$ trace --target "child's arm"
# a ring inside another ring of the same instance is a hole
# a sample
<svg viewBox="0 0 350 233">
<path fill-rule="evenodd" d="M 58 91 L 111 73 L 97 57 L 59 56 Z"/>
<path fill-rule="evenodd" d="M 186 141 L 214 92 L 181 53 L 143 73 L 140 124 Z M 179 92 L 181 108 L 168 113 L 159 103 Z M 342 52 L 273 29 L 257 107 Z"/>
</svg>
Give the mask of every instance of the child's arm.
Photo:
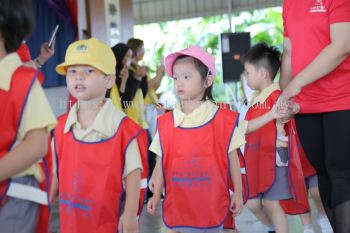
<svg viewBox="0 0 350 233">
<path fill-rule="evenodd" d="M 154 169 L 153 170 L 152 174 L 149 180 L 148 188 L 152 191 L 153 194 L 155 190 L 155 183 L 156 171 L 157 171 L 156 167 L 160 165 L 157 164 L 159 164 L 159 160 L 160 160 L 159 156 L 157 156 L 156 164 Z"/>
<path fill-rule="evenodd" d="M 271 110 L 263 115 L 252 120 L 248 121 L 248 125 L 247 127 L 246 134 L 248 134 L 257 130 L 269 123 L 271 121 L 275 119 L 277 119 L 284 123 L 289 120 L 292 115 L 296 113 L 293 112 L 296 111 L 297 107 L 295 103 L 294 103 L 290 106 L 281 106 L 279 102 L 277 102 L 272 108 Z"/>
<path fill-rule="evenodd" d="M 233 181 L 234 191 L 231 204 L 231 210 L 235 216 L 239 215 L 241 212 L 243 208 L 242 186 L 242 184 L 241 171 L 239 159 L 238 157 L 237 150 L 235 150 L 229 153 L 230 165 L 230 170 L 231 180 Z"/>
<path fill-rule="evenodd" d="M 12 150 L 4 155 L 0 160 L 0 181 L 4 180 L 12 176 L 17 174 L 25 169 L 31 165 L 35 163 L 47 153 L 48 142 L 48 134 L 46 128 L 39 128 L 41 129 L 36 129 L 28 131 L 20 144 L 18 145 Z"/>
<path fill-rule="evenodd" d="M 164 183 L 161 160 L 161 158 L 160 157 L 157 161 L 153 174 L 154 186 L 153 196 L 148 203 L 147 208 L 149 213 L 154 214 L 152 215 L 157 215 L 160 213 L 157 213 L 156 208 L 161 198 L 162 190 L 163 192 Z"/>
<path fill-rule="evenodd" d="M 58 199 L 58 184 L 57 169 L 56 158 L 55 143 L 53 139 L 52 138 L 50 148 L 52 153 L 53 169 L 52 181 L 49 194 L 49 201 L 51 205 L 55 203 Z"/>
<path fill-rule="evenodd" d="M 156 198 L 160 200 L 161 196 L 164 186 L 163 174 L 162 167 L 162 160 L 160 157 L 157 161 L 155 168 L 155 180 L 154 195 Z"/>
<path fill-rule="evenodd" d="M 124 211 L 120 219 L 119 225 L 118 228 L 119 232 L 128 233 L 134 233 L 139 232 L 138 220 L 137 219 L 138 206 L 140 194 L 141 171 L 140 169 L 135 169 L 135 170 L 128 174 L 125 179 L 126 193 L 126 199 Z"/>
<path fill-rule="evenodd" d="M 246 134 L 248 134 L 257 130 L 264 126 L 276 118 L 278 118 L 274 115 L 275 111 L 276 105 L 274 105 L 273 109 L 270 111 L 261 116 L 254 119 L 253 120 L 249 120 L 248 123 Z"/>
</svg>

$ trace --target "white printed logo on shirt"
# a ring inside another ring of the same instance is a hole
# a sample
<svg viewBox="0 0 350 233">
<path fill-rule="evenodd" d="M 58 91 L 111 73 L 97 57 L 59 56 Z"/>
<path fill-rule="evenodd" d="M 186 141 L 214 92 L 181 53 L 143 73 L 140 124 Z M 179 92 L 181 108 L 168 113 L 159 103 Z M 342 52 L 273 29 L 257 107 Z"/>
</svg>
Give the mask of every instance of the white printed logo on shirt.
<svg viewBox="0 0 350 233">
<path fill-rule="evenodd" d="M 327 12 L 327 10 L 323 2 L 323 0 L 315 0 L 314 6 L 310 8 L 310 12 L 309 10 L 310 13 L 323 12 Z"/>
</svg>

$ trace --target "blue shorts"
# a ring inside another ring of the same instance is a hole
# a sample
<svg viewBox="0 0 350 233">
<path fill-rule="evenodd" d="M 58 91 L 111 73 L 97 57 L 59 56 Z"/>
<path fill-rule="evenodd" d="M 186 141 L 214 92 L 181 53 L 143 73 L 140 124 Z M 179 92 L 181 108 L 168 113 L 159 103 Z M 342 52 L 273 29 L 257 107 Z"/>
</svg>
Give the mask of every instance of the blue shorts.
<svg viewBox="0 0 350 233">
<path fill-rule="evenodd" d="M 307 189 L 309 189 L 314 187 L 318 187 L 318 180 L 317 175 L 315 175 L 305 178 L 305 182 Z"/>
</svg>

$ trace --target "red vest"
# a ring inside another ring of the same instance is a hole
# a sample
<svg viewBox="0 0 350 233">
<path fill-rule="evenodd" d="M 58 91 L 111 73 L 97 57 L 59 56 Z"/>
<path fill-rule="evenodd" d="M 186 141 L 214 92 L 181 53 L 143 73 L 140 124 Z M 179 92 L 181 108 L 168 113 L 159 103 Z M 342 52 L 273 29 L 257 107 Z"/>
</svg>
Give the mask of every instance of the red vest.
<svg viewBox="0 0 350 233">
<path fill-rule="evenodd" d="M 19 67 L 14 73 L 12 77 L 10 89 L 9 91 L 0 90 L 0 100 L 2 108 L 2 111 L 0 123 L 0 158 L 10 151 L 15 142 L 24 107 L 25 105 L 32 86 L 37 77 L 38 73 L 34 69 L 27 67 Z M 45 174 L 45 180 L 41 183 L 39 185 L 42 190 L 48 192 L 51 182 L 51 177 L 49 172 L 52 168 L 52 161 L 51 156 L 46 156 L 39 164 L 41 166 L 43 174 Z M 44 233 L 48 232 L 49 209 L 48 206 L 40 205 L 39 220 L 37 232 Z M 6 193 L 9 186 L 10 180 L 0 182 L 0 207 L 6 202 Z"/>
<path fill-rule="evenodd" d="M 245 204 L 249 198 L 249 190 L 248 181 L 245 168 L 245 161 L 240 149 L 237 150 L 238 154 L 240 163 L 241 171 L 242 185 L 242 189 L 243 203 Z M 227 218 L 224 223 L 224 229 L 235 229 L 235 220 L 230 212 Z M 233 193 L 234 192 L 234 188 L 233 187 L 232 182 L 230 182 L 230 189 Z"/>
<path fill-rule="evenodd" d="M 31 60 L 31 57 L 28 45 L 26 43 L 22 43 L 16 52 L 23 63 L 28 62 Z M 37 77 L 37 78 L 41 84 L 42 85 L 43 85 L 44 79 L 44 74 L 39 71 L 38 70 Z"/>
<path fill-rule="evenodd" d="M 316 171 L 315 170 L 308 160 L 302 146 L 300 141 L 296 130 L 293 131 L 296 133 L 290 134 L 290 142 L 291 150 L 298 151 L 300 157 L 300 161 L 302 166 L 303 173 L 305 178 L 310 177 L 316 175 Z M 294 119 L 293 119 L 290 124 L 295 130 L 296 128 L 296 127 Z"/>
<path fill-rule="evenodd" d="M 110 138 L 100 142 L 82 142 L 75 139 L 72 131 L 66 133 L 63 132 L 68 113 L 59 118 L 59 123 L 55 130 L 54 135 L 58 165 L 59 191 L 60 223 L 62 233 L 70 232 L 99 233 L 115 233 L 117 230 L 119 218 L 122 212 L 121 201 L 125 192 L 122 177 L 124 166 L 126 149 L 131 141 L 136 137 L 140 149 L 144 170 L 143 174 L 147 174 L 147 165 L 145 166 L 144 159 L 147 152 L 147 136 L 146 132 L 128 118 L 123 119 L 116 134 Z"/>
<path fill-rule="evenodd" d="M 302 214 L 306 212 L 310 211 L 308 200 L 308 193 L 305 185 L 304 174 L 302 166 L 301 158 L 302 158 L 300 154 L 301 150 L 296 141 L 297 137 L 297 133 L 295 125 L 295 121 L 293 119 L 287 123 L 288 128 L 289 156 L 289 174 L 288 178 L 289 184 L 293 199 L 280 201 L 281 206 L 287 214 Z"/>
<path fill-rule="evenodd" d="M 238 113 L 229 110 L 219 109 L 211 121 L 199 127 L 189 128 L 174 127 L 174 121 L 171 111 L 160 117 L 158 121 L 158 130 L 161 144 L 163 172 L 165 180 L 165 197 L 163 205 L 163 215 L 164 223 L 169 227 L 188 227 L 203 228 L 214 227 L 222 225 L 228 214 L 230 200 L 228 191 L 230 182 L 229 169 L 228 151 L 230 143 L 238 118 Z"/>
<path fill-rule="evenodd" d="M 249 188 L 250 199 L 256 197 L 260 194 L 266 192 L 273 184 L 275 180 L 276 158 L 277 129 L 275 121 L 272 121 L 263 127 L 247 135 L 246 134 L 245 157 Z M 307 198 L 307 192 L 305 186 L 304 178 L 298 153 L 298 150 L 289 150 L 289 174 L 288 179 L 293 199 L 280 201 L 284 211 L 288 214 L 299 214 L 307 212 L 309 209 Z M 281 91 L 277 90 L 272 92 L 263 104 L 258 103 L 249 108 L 245 119 L 249 121 L 258 117 L 270 111 L 280 95 Z M 289 129 L 294 132 L 296 130 L 289 123 L 288 125 Z"/>
<path fill-rule="evenodd" d="M 19 48 L 18 48 L 16 52 L 20 58 L 23 63 L 26 62 L 30 61 L 31 59 L 30 51 L 28 45 L 26 43 L 22 43 Z"/>
</svg>

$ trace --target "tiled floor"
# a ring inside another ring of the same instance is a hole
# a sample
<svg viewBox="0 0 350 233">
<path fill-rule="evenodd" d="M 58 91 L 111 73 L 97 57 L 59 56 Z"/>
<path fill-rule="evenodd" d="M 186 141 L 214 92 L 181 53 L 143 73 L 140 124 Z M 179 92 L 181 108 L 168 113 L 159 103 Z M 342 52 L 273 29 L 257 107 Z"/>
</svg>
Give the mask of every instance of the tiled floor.
<svg viewBox="0 0 350 233">
<path fill-rule="evenodd" d="M 236 222 L 239 233 L 266 233 L 265 227 L 261 224 L 249 210 L 245 206 L 242 214 L 236 218 Z M 164 225 L 160 216 L 153 216 L 146 212 L 146 207 L 145 207 L 141 216 L 140 223 L 141 229 L 141 233 L 166 233 Z M 289 228 L 289 233 L 303 233 L 302 227 L 299 216 L 288 216 Z M 319 227 L 315 223 L 315 232 L 320 233 Z M 315 218 L 316 214 L 312 205 L 312 210 L 313 218 Z"/>
<path fill-rule="evenodd" d="M 236 223 L 240 233 L 266 233 L 265 227 L 259 222 L 249 210 L 245 207 L 241 215 L 236 218 Z M 140 223 L 141 233 L 164 233 L 166 232 L 161 216 L 153 216 L 146 212 L 146 206 L 145 206 L 142 214 L 140 219 Z M 302 233 L 302 227 L 299 216 L 288 216 L 289 228 L 289 233 Z M 52 225 L 52 229 L 58 229 L 58 223 L 57 218 Z M 316 215 L 314 206 L 312 204 L 312 211 L 313 217 L 315 220 Z M 316 233 L 320 233 L 320 230 L 317 224 L 314 224 L 315 226 Z M 55 230 L 54 232 L 60 232 Z"/>
</svg>

